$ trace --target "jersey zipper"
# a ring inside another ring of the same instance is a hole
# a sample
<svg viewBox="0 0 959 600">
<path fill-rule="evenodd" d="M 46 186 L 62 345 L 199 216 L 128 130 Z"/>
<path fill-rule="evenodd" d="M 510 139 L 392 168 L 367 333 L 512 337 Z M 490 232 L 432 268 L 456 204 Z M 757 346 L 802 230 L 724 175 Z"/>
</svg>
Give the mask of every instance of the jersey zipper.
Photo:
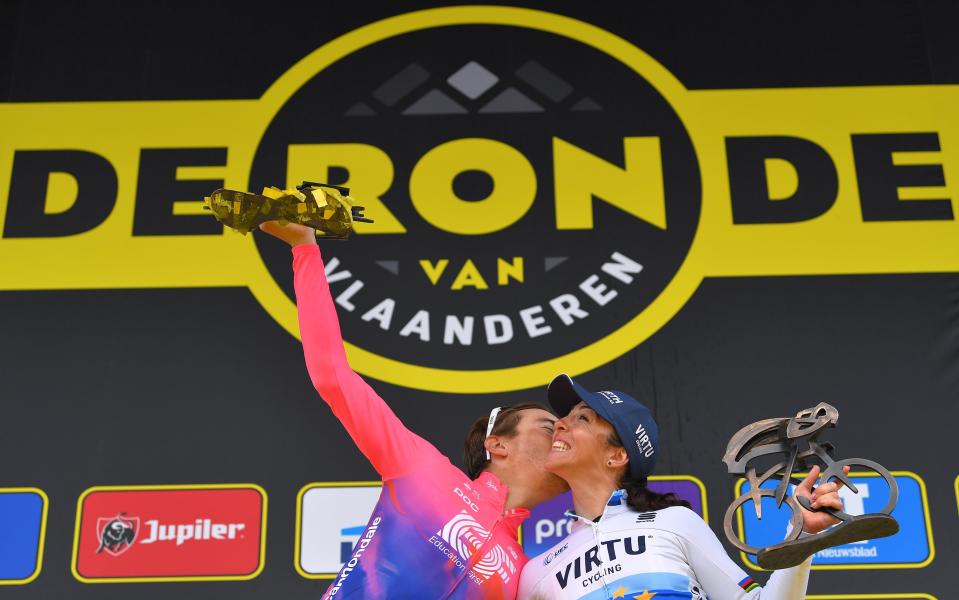
<svg viewBox="0 0 959 600">
<path fill-rule="evenodd" d="M 605 597 L 611 598 L 605 571 L 605 566 L 610 561 L 608 549 L 607 551 L 606 560 L 603 560 L 601 554 L 603 547 L 600 538 L 599 532 L 600 526 L 605 516 L 605 510 L 598 523 L 588 519 L 586 519 L 569 510 L 565 511 L 565 515 L 569 517 L 574 518 L 585 524 L 589 525 L 593 536 L 594 543 L 597 549 L 597 557 L 600 558 L 600 579 L 602 583 Z"/>
</svg>

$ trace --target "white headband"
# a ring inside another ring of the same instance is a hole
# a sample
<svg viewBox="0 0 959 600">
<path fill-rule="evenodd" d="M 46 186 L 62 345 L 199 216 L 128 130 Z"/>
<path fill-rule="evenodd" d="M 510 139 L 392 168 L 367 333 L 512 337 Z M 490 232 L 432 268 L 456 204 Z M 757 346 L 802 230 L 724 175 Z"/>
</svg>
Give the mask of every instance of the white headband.
<svg viewBox="0 0 959 600">
<path fill-rule="evenodd" d="M 490 413 L 487 426 L 486 433 L 486 437 L 490 436 L 494 427 L 496 419 L 502 407 L 495 407 Z M 488 449 L 486 451 L 486 459 L 491 461 L 491 456 Z M 485 437 L 484 439 L 484 447 L 485 445 Z"/>
</svg>

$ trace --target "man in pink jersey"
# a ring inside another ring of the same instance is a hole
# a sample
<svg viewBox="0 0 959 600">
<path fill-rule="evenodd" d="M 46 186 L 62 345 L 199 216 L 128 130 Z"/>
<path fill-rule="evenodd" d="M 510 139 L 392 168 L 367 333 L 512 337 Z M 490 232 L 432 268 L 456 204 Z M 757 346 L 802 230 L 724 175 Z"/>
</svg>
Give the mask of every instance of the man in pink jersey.
<svg viewBox="0 0 959 600">
<path fill-rule="evenodd" d="M 474 425 L 467 439 L 465 454 L 471 477 L 456 467 L 430 443 L 408 430 L 378 395 L 348 366 L 338 321 L 313 230 L 305 226 L 267 222 L 259 228 L 292 245 L 294 277 L 300 328 L 307 368 L 313 384 L 383 480 L 383 490 L 367 526 L 351 556 L 325 593 L 324 598 L 405 599 L 515 599 L 520 573 L 527 560 L 517 539 L 518 526 L 529 514 L 527 508 L 551 498 L 568 489 L 566 483 L 542 467 L 551 447 L 555 416 L 544 409 L 528 405 L 498 410 Z"/>
</svg>

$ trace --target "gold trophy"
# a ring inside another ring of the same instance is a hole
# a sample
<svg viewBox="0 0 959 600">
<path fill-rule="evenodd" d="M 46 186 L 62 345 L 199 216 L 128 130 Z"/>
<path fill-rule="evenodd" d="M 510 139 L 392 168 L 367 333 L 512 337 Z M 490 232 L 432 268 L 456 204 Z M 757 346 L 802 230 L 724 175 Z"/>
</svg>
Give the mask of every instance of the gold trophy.
<svg viewBox="0 0 959 600">
<path fill-rule="evenodd" d="M 305 181 L 293 189 L 280 189 L 272 186 L 264 188 L 262 194 L 256 194 L 226 189 L 217 189 L 204 199 L 204 205 L 220 223 L 244 235 L 264 222 L 276 220 L 282 224 L 295 223 L 314 228 L 319 239 L 346 240 L 352 232 L 354 222 L 374 222 L 363 216 L 364 207 L 356 205 L 347 188 L 328 184 Z"/>
</svg>

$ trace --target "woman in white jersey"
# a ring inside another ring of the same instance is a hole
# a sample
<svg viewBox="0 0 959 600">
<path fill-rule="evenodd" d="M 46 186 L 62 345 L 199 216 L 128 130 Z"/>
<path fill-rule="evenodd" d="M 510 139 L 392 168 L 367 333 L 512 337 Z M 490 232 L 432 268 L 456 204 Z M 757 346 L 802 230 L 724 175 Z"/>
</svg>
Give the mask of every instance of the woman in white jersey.
<svg viewBox="0 0 959 600">
<path fill-rule="evenodd" d="M 531 559 L 522 571 L 518 600 L 587 599 L 673 600 L 680 599 L 738 600 L 742 599 L 799 600 L 805 597 L 811 558 L 799 566 L 773 572 L 765 587 L 761 587 L 731 560 L 714 533 L 686 502 L 671 494 L 663 495 L 650 491 L 645 484 L 657 460 L 658 428 L 646 406 L 621 391 L 590 392 L 562 374 L 549 385 L 548 399 L 561 418 L 556 424 L 552 450 L 545 466 L 570 484 L 574 505 L 573 523 L 570 535 L 540 556 Z M 820 471 L 816 466 L 794 493 L 811 497 L 813 507 L 843 508 L 836 483 L 826 483 L 812 489 Z M 804 532 L 816 533 L 837 521 L 825 513 L 804 511 Z"/>
</svg>

